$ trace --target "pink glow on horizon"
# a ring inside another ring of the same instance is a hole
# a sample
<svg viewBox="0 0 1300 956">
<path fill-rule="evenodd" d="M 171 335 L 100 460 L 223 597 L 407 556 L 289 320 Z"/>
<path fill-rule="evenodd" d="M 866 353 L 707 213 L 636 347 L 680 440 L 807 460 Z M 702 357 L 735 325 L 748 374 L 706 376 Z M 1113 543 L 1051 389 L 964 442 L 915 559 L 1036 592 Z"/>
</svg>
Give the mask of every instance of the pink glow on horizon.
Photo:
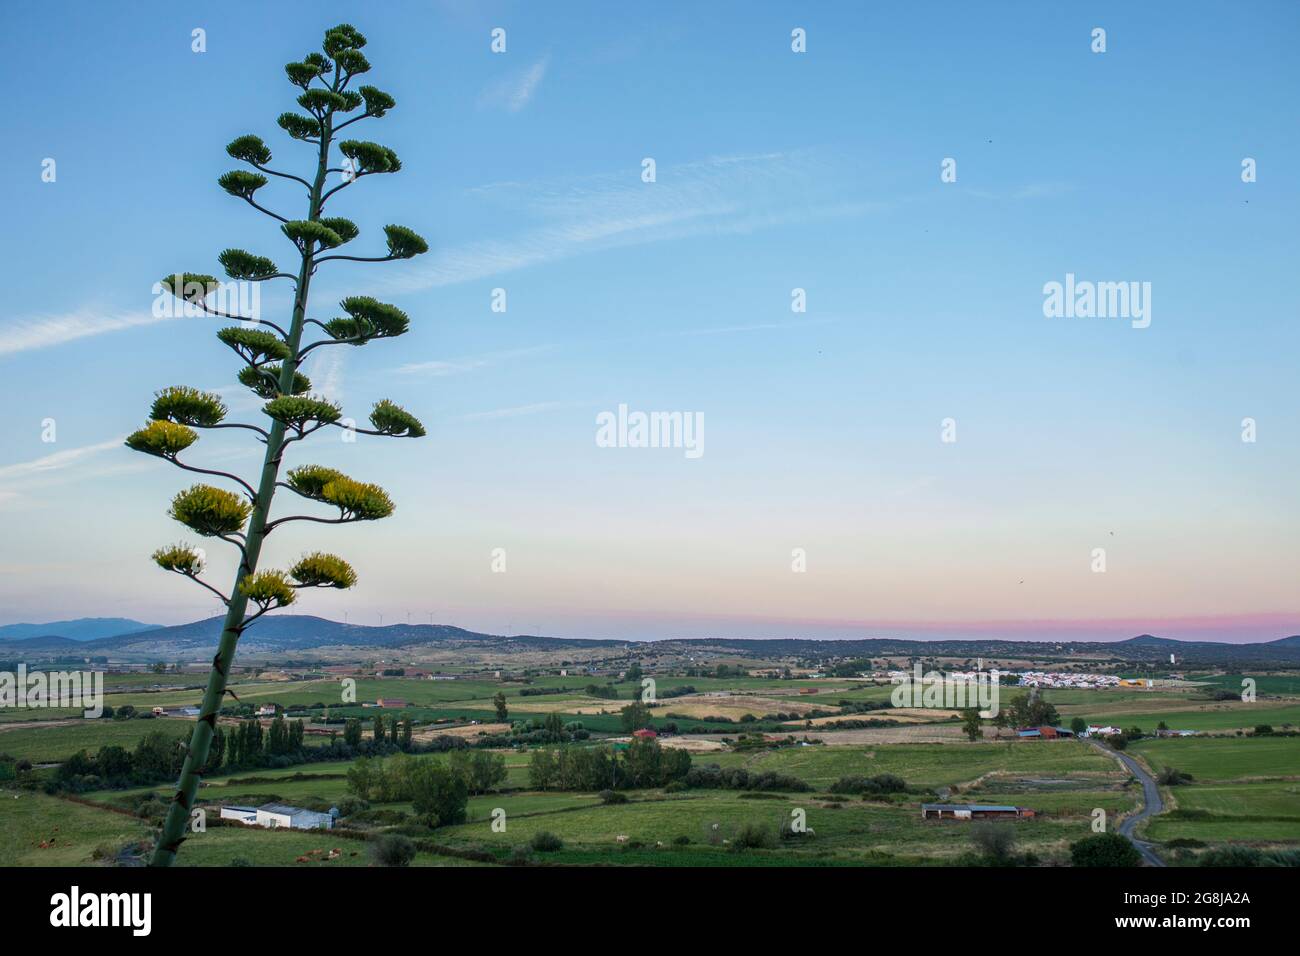
<svg viewBox="0 0 1300 956">
<path fill-rule="evenodd" d="M 1239 644 L 1265 642 L 1300 634 L 1300 613 L 1279 611 L 1247 614 L 1140 618 L 1056 619 L 1022 619 L 950 621 L 922 619 L 904 620 L 860 620 L 785 618 L 695 614 L 684 615 L 613 612 L 547 616 L 568 618 L 573 633 L 557 632 L 555 636 L 626 636 L 631 639 L 768 638 L 810 639 L 995 640 L 1055 641 L 1066 640 L 1097 642 L 1123 641 L 1144 634 L 1184 641 L 1209 641 Z"/>
</svg>

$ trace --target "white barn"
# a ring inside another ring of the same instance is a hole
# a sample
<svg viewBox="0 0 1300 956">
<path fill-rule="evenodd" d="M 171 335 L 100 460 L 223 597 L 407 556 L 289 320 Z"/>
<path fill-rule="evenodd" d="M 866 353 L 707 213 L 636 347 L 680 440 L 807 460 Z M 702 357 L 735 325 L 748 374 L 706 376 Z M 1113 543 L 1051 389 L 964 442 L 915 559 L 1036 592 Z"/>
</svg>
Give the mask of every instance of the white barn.
<svg viewBox="0 0 1300 956">
<path fill-rule="evenodd" d="M 232 820 L 240 823 L 249 824 L 256 824 L 257 811 L 255 807 L 243 806 L 233 806 L 222 806 L 220 810 L 220 818 L 224 820 Z"/>
<path fill-rule="evenodd" d="M 255 809 L 256 825 L 269 828 L 286 828 L 307 830 L 314 829 L 332 829 L 333 821 L 331 814 L 316 812 L 283 804 L 266 804 Z"/>
</svg>

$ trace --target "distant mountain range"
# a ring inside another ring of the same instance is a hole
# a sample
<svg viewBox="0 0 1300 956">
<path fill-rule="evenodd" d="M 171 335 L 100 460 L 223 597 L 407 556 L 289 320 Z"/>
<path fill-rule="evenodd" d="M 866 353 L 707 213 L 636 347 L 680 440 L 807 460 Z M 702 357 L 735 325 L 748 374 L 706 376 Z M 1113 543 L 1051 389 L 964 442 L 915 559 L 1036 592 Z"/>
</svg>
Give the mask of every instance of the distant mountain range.
<svg viewBox="0 0 1300 956">
<path fill-rule="evenodd" d="M 335 646 L 386 648 L 435 643 L 489 643 L 502 646 L 518 643 L 525 647 L 543 649 L 577 645 L 598 646 L 619 646 L 627 642 L 615 640 L 599 641 L 530 636 L 516 638 L 474 632 L 447 625 L 414 625 L 398 624 L 382 627 L 348 624 L 308 615 L 266 615 L 249 628 L 241 639 L 240 648 L 262 651 L 282 651 Z M 210 651 L 220 637 L 223 617 L 211 618 L 175 626 L 140 625 L 136 621 L 133 629 L 90 640 L 75 639 L 54 631 L 55 625 L 10 625 L 15 628 L 36 627 L 41 634 L 0 643 L 0 653 L 70 651 L 97 655 L 111 652 L 156 653 L 168 656 L 193 650 Z"/>
<path fill-rule="evenodd" d="M 73 641 L 89 641 L 157 629 L 163 627 L 125 618 L 83 618 L 72 620 L 51 622 L 47 624 L 18 623 L 0 626 L 0 641 L 19 640 L 42 637 L 61 637 Z"/>
<path fill-rule="evenodd" d="M 781 639 L 671 639 L 644 644 L 653 653 L 671 653 L 689 648 L 722 654 L 811 658 L 900 656 L 1054 660 L 1082 656 L 1136 663 L 1167 664 L 1170 653 L 1176 656 L 1175 666 L 1216 663 L 1300 664 L 1300 634 L 1257 644 L 1182 641 L 1145 634 L 1117 642 L 991 640 L 923 640 L 889 639 L 839 640 Z M 625 640 L 572 639 L 532 635 L 503 636 L 470 631 L 447 625 L 392 625 L 381 627 L 344 623 L 307 615 L 267 615 L 250 628 L 241 639 L 241 652 L 268 653 L 335 647 L 394 648 L 433 644 L 454 645 L 490 645 L 495 651 L 554 650 L 566 647 L 619 648 L 631 643 Z M 222 619 L 215 617 L 186 624 L 162 627 L 123 619 L 85 619 L 41 625 L 19 624 L 0 627 L 0 655 L 60 654 L 174 658 L 191 654 L 208 655 L 219 638 Z"/>
</svg>

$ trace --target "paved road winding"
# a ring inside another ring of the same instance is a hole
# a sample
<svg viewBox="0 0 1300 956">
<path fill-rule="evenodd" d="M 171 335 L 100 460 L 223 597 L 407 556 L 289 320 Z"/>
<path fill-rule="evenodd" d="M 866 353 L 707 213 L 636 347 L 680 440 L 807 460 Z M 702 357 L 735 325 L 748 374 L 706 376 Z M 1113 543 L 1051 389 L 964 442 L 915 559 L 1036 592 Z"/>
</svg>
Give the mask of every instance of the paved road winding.
<svg viewBox="0 0 1300 956">
<path fill-rule="evenodd" d="M 1163 811 L 1164 807 L 1156 781 L 1137 760 L 1132 757 L 1094 741 L 1095 745 L 1102 751 L 1115 757 L 1141 782 L 1143 789 L 1143 805 L 1139 812 L 1125 819 L 1120 825 L 1118 832 L 1129 840 L 1139 852 L 1146 863 L 1152 866 L 1163 867 L 1167 864 L 1152 850 L 1151 845 L 1135 837 L 1133 832 L 1138 823 Z"/>
</svg>

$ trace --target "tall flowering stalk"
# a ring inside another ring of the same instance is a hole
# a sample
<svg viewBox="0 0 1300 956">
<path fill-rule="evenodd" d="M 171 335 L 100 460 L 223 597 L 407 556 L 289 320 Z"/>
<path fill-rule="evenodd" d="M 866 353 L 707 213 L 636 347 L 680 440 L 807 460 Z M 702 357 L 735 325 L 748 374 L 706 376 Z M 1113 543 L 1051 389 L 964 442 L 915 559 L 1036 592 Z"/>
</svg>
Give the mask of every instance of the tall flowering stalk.
<svg viewBox="0 0 1300 956">
<path fill-rule="evenodd" d="M 219 330 L 217 337 L 243 361 L 238 380 L 265 401 L 262 424 L 226 422 L 228 409 L 216 394 L 181 385 L 157 391 L 146 425 L 125 440 L 132 449 L 167 460 L 180 468 L 234 483 L 235 491 L 202 482 L 176 494 L 168 514 L 199 535 L 224 540 L 238 550 L 240 563 L 228 595 L 201 578 L 201 553 L 184 543 L 161 548 L 152 557 L 161 568 L 189 578 L 212 592 L 227 608 L 222 632 L 174 798 L 150 861 L 153 866 L 169 866 L 185 838 L 202 768 L 206 763 L 240 635 L 265 612 L 292 604 L 301 588 L 351 588 L 357 575 L 343 558 L 324 552 L 309 553 L 287 570 L 259 569 L 259 555 L 267 535 L 293 520 L 337 524 L 386 518 L 395 505 L 382 488 L 319 465 L 305 464 L 279 475 L 287 449 L 325 427 L 344 427 L 340 406 L 312 393 L 311 383 L 299 370 L 306 356 L 318 347 L 360 345 L 406 333 L 410 321 L 404 311 L 366 296 L 349 296 L 338 303 L 343 315 L 324 322 L 307 318 L 309 285 L 319 266 L 332 261 L 382 262 L 410 258 L 428 251 L 426 241 L 404 226 L 386 225 L 387 255 L 368 257 L 326 253 L 355 240 L 360 230 L 346 218 L 323 215 L 330 198 L 367 176 L 399 172 L 401 164 L 392 149 L 370 141 L 337 138 L 345 128 L 362 120 L 383 117 L 396 103 L 390 95 L 370 85 L 350 86 L 371 67 L 361 50 L 367 40 L 346 23 L 326 31 L 322 49 L 284 67 L 289 81 L 302 90 L 296 101 L 304 112 L 285 112 L 276 122 L 291 138 L 316 146 L 316 165 L 310 179 L 270 168 L 272 152 L 258 136 L 243 135 L 226 146 L 229 155 L 253 168 L 230 171 L 217 180 L 224 190 L 275 220 L 299 257 L 297 272 L 283 272 L 271 259 L 231 247 L 218 256 L 228 278 L 239 282 L 292 281 L 296 292 L 287 328 L 258 316 L 237 315 L 208 304 L 221 282 L 211 275 L 183 273 L 162 280 L 163 289 L 203 312 L 242 323 Z M 196 467 L 180 460 L 203 429 L 234 428 L 250 431 L 266 448 L 259 476 L 248 481 L 232 473 Z M 291 220 L 262 205 L 255 196 L 271 175 L 295 183 L 308 193 L 306 217 Z M 426 433 L 417 418 L 386 399 L 374 406 L 363 434 L 418 438 Z M 278 488 L 336 509 L 338 514 L 272 516 L 272 501 Z M 343 177 L 337 186 L 325 188 L 331 172 Z M 321 338 L 302 343 L 309 325 Z M 343 158 L 337 167 L 330 166 L 333 148 Z"/>
</svg>

